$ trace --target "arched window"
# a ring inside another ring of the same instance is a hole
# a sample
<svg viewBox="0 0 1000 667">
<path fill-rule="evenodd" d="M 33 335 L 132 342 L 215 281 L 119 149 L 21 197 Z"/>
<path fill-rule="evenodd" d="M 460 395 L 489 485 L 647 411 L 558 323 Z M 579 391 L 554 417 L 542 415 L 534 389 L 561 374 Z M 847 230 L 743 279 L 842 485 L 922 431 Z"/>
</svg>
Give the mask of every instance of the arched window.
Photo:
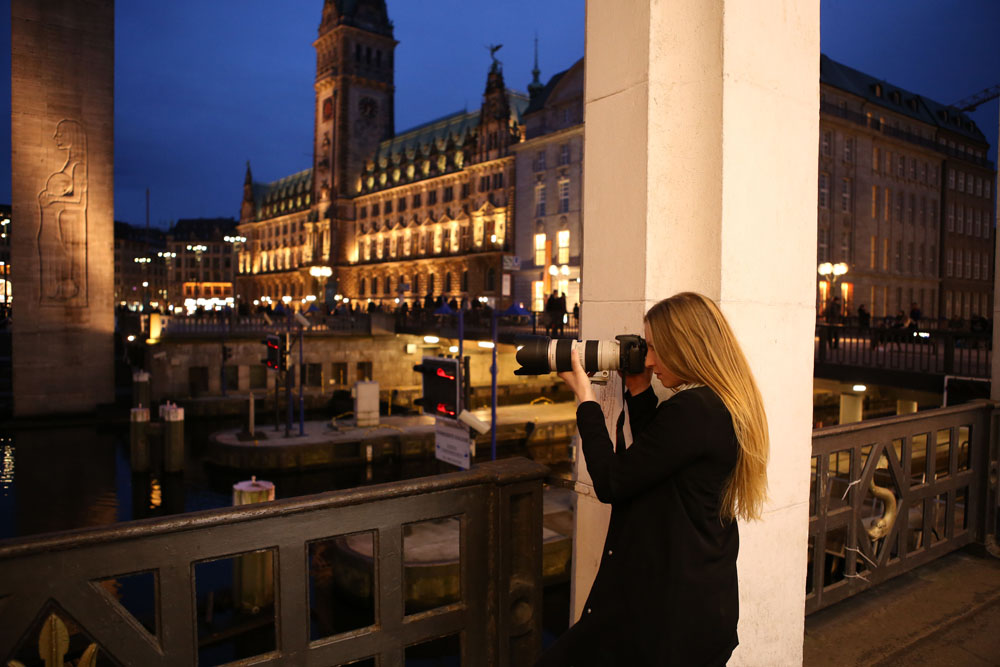
<svg viewBox="0 0 1000 667">
<path fill-rule="evenodd" d="M 487 269 L 485 277 L 485 291 L 490 292 L 495 291 L 496 272 L 495 268 L 491 267 Z"/>
<path fill-rule="evenodd" d="M 445 280 L 444 293 L 451 293 L 452 289 L 452 275 L 450 271 L 445 274 Z"/>
<path fill-rule="evenodd" d="M 433 295 L 435 290 L 435 274 L 431 272 L 428 276 L 427 292 Z"/>
<path fill-rule="evenodd" d="M 359 292 L 360 296 L 365 296 L 367 289 L 367 279 L 363 277 L 360 282 L 360 288 Z"/>
<path fill-rule="evenodd" d="M 378 278 L 379 277 L 375 276 L 372 279 L 372 287 L 371 291 L 372 295 L 377 295 L 378 293 Z"/>
<path fill-rule="evenodd" d="M 463 270 L 461 280 L 461 292 L 468 292 L 469 287 L 468 286 L 468 270 Z"/>
</svg>

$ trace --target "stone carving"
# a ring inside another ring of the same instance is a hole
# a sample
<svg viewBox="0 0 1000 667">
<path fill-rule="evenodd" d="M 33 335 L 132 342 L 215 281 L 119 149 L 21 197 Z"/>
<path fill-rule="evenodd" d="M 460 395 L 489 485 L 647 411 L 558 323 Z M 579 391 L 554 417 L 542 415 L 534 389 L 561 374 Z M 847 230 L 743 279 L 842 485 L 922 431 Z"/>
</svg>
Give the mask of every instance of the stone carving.
<svg viewBox="0 0 1000 667">
<path fill-rule="evenodd" d="M 87 307 L 87 238 L 88 174 L 86 133 L 81 123 L 74 120 L 64 119 L 57 124 L 53 139 L 57 148 L 66 153 L 66 158 L 58 170 L 48 175 L 44 188 L 38 193 L 39 213 L 38 237 L 40 304 L 82 307 Z"/>
</svg>

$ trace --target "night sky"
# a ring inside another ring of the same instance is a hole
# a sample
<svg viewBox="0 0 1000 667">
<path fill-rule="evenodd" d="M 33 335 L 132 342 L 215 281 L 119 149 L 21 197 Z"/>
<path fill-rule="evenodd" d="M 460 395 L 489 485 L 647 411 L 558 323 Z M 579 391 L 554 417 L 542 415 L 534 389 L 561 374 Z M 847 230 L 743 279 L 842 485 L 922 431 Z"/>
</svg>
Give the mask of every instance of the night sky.
<svg viewBox="0 0 1000 667">
<path fill-rule="evenodd" d="M 238 216 L 246 159 L 250 160 L 256 181 L 271 181 L 311 166 L 313 90 L 316 36 L 323 0 L 172 0 L 168 2 L 117 0 L 116 9 L 115 218 L 140 225 L 145 222 L 145 189 L 151 192 L 151 224 L 163 228 L 181 217 Z M 490 60 L 486 44 L 503 43 L 499 53 L 508 87 L 525 91 L 531 76 L 534 36 L 538 36 L 542 81 L 573 64 L 584 52 L 584 0 L 388 0 L 396 38 L 396 127 L 399 131 L 480 103 Z M 942 103 L 952 103 L 1000 82 L 1000 50 L 996 46 L 1000 22 L 1000 3 L 995 0 L 822 0 L 822 51 L 835 60 Z M 972 116 L 991 143 L 990 159 L 997 160 L 998 100 L 985 104 Z M 7 124 L 0 133 L 0 203 L 10 203 L 10 132 Z M 10 0 L 0 1 L 0 42 L 9 43 Z M 9 119 L 10 94 L 0 96 L 0 118 Z M 10 72 L 9 48 L 0 53 L 0 70 Z"/>
</svg>

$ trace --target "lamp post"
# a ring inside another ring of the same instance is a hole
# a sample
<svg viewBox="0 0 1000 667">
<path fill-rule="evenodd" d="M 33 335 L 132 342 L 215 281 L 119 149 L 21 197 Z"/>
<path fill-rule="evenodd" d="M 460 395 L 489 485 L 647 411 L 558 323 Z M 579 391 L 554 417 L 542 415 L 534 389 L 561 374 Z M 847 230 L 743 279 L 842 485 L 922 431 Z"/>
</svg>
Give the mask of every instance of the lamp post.
<svg viewBox="0 0 1000 667">
<path fill-rule="evenodd" d="M 326 296 L 325 290 L 327 281 L 332 275 L 332 268 L 328 266 L 312 266 L 309 270 L 310 275 L 314 278 L 315 284 L 322 287 L 322 294 L 318 293 L 316 294 L 316 298 L 318 299 L 322 298 L 325 304 Z M 313 291 L 319 292 L 318 288 Z"/>
<path fill-rule="evenodd" d="M 840 262 L 833 264 L 829 262 L 824 262 L 819 265 L 817 270 L 819 275 L 823 277 L 823 279 L 829 283 L 829 292 L 828 299 L 836 298 L 836 286 L 839 279 L 848 272 L 849 268 L 846 263 Z M 821 310 L 824 309 L 825 303 L 821 303 Z M 846 307 L 846 299 L 841 307 Z M 842 315 L 843 311 L 837 314 Z"/>
</svg>

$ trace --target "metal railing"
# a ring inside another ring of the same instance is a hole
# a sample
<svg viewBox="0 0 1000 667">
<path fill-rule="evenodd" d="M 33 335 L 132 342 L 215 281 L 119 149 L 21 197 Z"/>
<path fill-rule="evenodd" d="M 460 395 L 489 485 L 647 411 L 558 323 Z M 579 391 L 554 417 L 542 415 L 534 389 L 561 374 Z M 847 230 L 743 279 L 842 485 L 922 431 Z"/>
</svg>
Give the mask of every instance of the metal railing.
<svg viewBox="0 0 1000 667">
<path fill-rule="evenodd" d="M 863 328 L 841 325 L 817 324 L 814 350 L 816 364 L 831 364 L 875 369 L 896 370 L 938 375 L 955 375 L 989 379 L 991 360 L 991 334 L 983 332 L 959 332 L 947 330 L 929 330 L 906 328 Z"/>
<path fill-rule="evenodd" d="M 995 492 L 990 488 L 990 471 L 996 469 L 995 453 L 990 454 L 991 420 L 997 414 L 994 403 L 982 401 L 970 404 L 816 430 L 812 439 L 812 472 L 810 492 L 806 614 L 815 612 L 977 540 L 983 540 L 994 517 Z"/>
<path fill-rule="evenodd" d="M 6 665 L 42 630 L 48 648 L 62 625 L 76 628 L 83 645 L 91 641 L 119 665 L 192 665 L 198 663 L 200 607 L 196 592 L 196 566 L 218 559 L 256 557 L 259 570 L 273 571 L 273 649 L 243 661 L 257 665 L 333 665 L 377 657 L 379 666 L 402 666 L 407 648 L 434 638 L 457 636 L 463 665 L 524 665 L 533 663 L 541 647 L 542 544 L 542 482 L 547 468 L 524 459 L 508 459 L 488 463 L 468 471 L 273 502 L 0 542 L 0 656 Z M 312 638 L 310 608 L 317 590 L 311 578 L 312 544 L 370 531 L 372 622 L 366 626 L 317 639 Z M 410 614 L 404 542 L 415 523 L 458 518 L 457 596 L 453 601 Z M 137 573 L 151 573 L 155 579 L 155 622 L 146 630 L 109 592 L 105 582 Z"/>
<path fill-rule="evenodd" d="M 229 336 L 260 334 L 276 330 L 282 330 L 287 326 L 285 314 L 272 314 L 269 322 L 261 316 L 244 317 L 210 316 L 174 317 L 163 316 L 161 337 L 166 338 Z M 336 315 L 309 315 L 310 326 L 305 329 L 307 333 L 323 334 L 338 333 L 364 335 L 370 333 L 370 316 L 366 313 L 349 313 Z M 292 328 L 297 329 L 299 325 L 297 321 L 292 323 Z"/>
</svg>

